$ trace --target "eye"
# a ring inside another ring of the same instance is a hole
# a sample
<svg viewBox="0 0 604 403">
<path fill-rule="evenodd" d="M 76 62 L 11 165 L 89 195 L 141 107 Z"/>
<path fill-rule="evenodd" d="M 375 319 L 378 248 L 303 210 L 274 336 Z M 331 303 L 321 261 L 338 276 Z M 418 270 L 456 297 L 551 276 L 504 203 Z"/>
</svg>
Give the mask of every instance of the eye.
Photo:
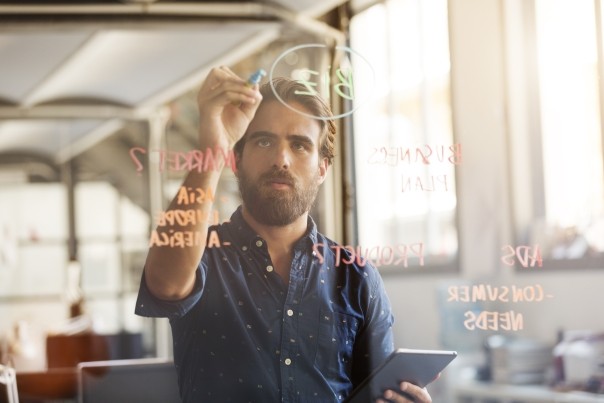
<svg viewBox="0 0 604 403">
<path fill-rule="evenodd" d="M 301 142 L 295 142 L 293 143 L 292 144 L 292 148 L 297 151 L 303 151 L 307 149 L 307 145 L 305 143 Z"/>
<path fill-rule="evenodd" d="M 265 148 L 270 146 L 271 145 L 271 141 L 269 139 L 263 138 L 265 139 L 259 139 L 256 144 L 260 147 L 261 147 Z"/>
</svg>

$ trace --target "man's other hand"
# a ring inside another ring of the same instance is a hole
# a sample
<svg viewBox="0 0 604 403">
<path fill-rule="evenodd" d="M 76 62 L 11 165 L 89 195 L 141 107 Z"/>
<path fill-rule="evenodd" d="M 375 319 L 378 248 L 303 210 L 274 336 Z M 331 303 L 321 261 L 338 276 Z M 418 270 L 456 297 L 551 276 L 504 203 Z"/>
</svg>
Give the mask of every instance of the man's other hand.
<svg viewBox="0 0 604 403">
<path fill-rule="evenodd" d="M 376 400 L 376 403 L 385 403 L 389 402 L 400 403 L 407 403 L 411 402 L 418 403 L 429 403 L 433 402 L 426 388 L 421 388 L 408 382 L 402 382 L 399 387 L 403 393 L 403 395 L 396 391 L 390 390 L 385 391 L 383 397 Z"/>
</svg>

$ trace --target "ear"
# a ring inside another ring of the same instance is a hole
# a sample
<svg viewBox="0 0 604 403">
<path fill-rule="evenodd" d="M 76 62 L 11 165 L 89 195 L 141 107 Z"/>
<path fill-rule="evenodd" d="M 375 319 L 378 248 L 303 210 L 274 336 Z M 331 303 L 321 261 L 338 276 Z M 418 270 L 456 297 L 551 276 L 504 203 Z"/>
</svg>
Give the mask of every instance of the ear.
<svg viewBox="0 0 604 403">
<path fill-rule="evenodd" d="M 324 158 L 320 161 L 319 166 L 319 184 L 321 184 L 325 181 L 329 165 L 328 160 L 327 158 Z"/>
</svg>

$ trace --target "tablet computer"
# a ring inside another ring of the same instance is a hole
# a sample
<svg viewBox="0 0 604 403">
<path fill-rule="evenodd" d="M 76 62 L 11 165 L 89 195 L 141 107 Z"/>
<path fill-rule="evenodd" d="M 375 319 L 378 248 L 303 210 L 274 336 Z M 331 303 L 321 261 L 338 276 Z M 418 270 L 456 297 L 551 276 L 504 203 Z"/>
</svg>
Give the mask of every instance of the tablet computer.
<svg viewBox="0 0 604 403">
<path fill-rule="evenodd" d="M 441 371 L 458 355 L 455 351 L 435 350 L 398 349 L 387 358 L 384 363 L 354 389 L 351 394 L 344 402 L 349 403 L 363 403 L 372 402 L 379 397 L 388 389 L 395 390 L 404 395 L 400 390 L 399 385 L 403 380 L 419 386 L 424 387 L 436 378 Z"/>
</svg>

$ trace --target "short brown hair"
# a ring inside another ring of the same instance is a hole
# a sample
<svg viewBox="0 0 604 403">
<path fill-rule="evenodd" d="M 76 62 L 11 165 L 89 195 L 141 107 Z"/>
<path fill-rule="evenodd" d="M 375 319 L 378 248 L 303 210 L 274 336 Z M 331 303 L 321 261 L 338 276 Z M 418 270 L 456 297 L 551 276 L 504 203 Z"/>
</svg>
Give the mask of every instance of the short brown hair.
<svg viewBox="0 0 604 403">
<path fill-rule="evenodd" d="M 331 165 L 335 156 L 335 143 L 336 127 L 333 118 L 333 114 L 330 108 L 323 98 L 319 94 L 312 95 L 308 94 L 308 88 L 301 83 L 295 80 L 283 77 L 272 79 L 272 87 L 270 82 L 263 84 L 259 90 L 263 98 L 262 102 L 273 101 L 281 101 L 285 103 L 296 101 L 301 104 L 311 113 L 308 113 L 321 119 L 316 119 L 320 126 L 321 131 L 319 138 L 319 155 L 328 160 L 328 164 Z M 239 156 L 242 154 L 245 143 L 245 135 L 234 146 L 234 153 Z"/>
</svg>

